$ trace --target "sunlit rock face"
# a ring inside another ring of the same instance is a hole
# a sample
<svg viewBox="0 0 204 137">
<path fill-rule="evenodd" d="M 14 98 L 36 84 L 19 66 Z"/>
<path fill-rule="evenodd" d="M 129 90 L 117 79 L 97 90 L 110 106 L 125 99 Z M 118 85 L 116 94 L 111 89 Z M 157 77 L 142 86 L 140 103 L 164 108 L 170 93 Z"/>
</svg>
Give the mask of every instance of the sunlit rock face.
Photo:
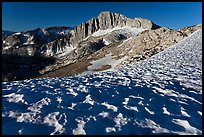
<svg viewBox="0 0 204 137">
<path fill-rule="evenodd" d="M 118 27 L 118 28 L 126 26 L 139 28 L 148 29 L 155 29 L 160 27 L 149 20 L 140 18 L 138 18 L 132 19 L 125 16 L 124 15 L 110 12 L 101 12 L 97 18 L 93 18 L 83 23 L 76 27 L 75 32 L 74 30 L 73 45 L 77 45 L 77 43 L 87 37 L 91 35 L 95 32 L 99 30 L 103 30 L 112 29 Z"/>
</svg>

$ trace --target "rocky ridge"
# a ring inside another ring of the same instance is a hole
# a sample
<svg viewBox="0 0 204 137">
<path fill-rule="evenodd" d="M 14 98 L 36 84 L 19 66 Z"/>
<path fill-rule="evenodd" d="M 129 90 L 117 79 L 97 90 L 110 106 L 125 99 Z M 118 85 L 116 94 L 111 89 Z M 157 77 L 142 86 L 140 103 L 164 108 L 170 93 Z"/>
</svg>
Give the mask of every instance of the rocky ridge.
<svg viewBox="0 0 204 137">
<path fill-rule="evenodd" d="M 174 30 L 167 28 L 163 27 L 153 30 L 146 30 L 139 33 L 138 35 L 126 38 L 122 40 L 121 41 L 116 38 L 114 40 L 111 36 L 112 33 L 106 35 L 102 37 L 93 37 L 89 38 L 89 40 L 82 42 L 81 45 L 84 44 L 84 46 L 82 46 L 69 54 L 63 61 L 63 63 L 58 63 L 58 65 L 51 65 L 44 68 L 46 69 L 41 70 L 40 73 L 43 74 L 47 72 L 52 70 L 56 70 L 64 66 L 69 64 L 74 63 L 86 56 L 86 60 L 88 60 L 88 64 L 91 64 L 91 61 L 99 60 L 102 58 L 106 57 L 106 55 L 111 54 L 111 58 L 117 60 L 119 60 L 125 58 L 124 60 L 119 63 L 116 67 L 118 67 L 136 61 L 140 61 L 145 59 L 155 54 L 160 52 L 174 44 L 189 36 L 191 34 L 197 30 L 201 29 L 202 25 L 198 25 L 194 26 L 189 29 Z M 95 70 L 99 70 L 102 68 L 106 67 L 108 71 L 111 67 L 111 65 L 112 64 L 104 64 L 102 63 L 100 67 L 95 69 Z M 103 41 L 108 39 L 113 42 L 111 42 L 106 45 Z M 100 43 L 101 46 L 97 46 L 92 45 L 92 47 L 86 45 L 88 45 L 95 43 L 97 45 Z M 94 47 L 103 47 L 100 49 L 95 49 L 94 51 Z M 109 65 L 110 67 L 106 66 Z"/>
</svg>

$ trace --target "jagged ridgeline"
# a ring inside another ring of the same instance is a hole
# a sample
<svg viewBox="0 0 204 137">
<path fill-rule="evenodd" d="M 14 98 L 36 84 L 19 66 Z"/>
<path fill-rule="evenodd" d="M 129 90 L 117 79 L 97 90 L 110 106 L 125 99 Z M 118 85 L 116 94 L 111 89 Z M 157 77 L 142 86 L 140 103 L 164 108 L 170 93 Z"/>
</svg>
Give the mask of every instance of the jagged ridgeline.
<svg viewBox="0 0 204 137">
<path fill-rule="evenodd" d="M 172 29 L 160 26 L 147 19 L 137 18 L 132 19 L 120 14 L 109 12 L 102 12 L 95 18 L 93 18 L 74 27 L 59 26 L 44 28 L 39 28 L 23 32 L 17 32 L 3 31 L 2 36 L 3 74 L 2 79 L 3 81 L 24 79 L 33 77 L 58 70 L 66 66 L 69 71 L 69 65 L 74 65 L 78 67 L 71 66 L 73 73 L 63 73 L 63 75 L 54 75 L 57 76 L 74 75 L 86 71 L 106 70 L 113 69 L 119 66 L 133 62 L 142 60 L 151 56 L 178 42 L 191 34 L 195 31 L 201 28 L 202 25 L 198 25 L 178 30 L 172 30 Z M 110 61 L 105 64 L 103 63 L 95 67 L 93 62 L 101 59 Z M 83 68 L 80 71 L 76 68 Z"/>
</svg>

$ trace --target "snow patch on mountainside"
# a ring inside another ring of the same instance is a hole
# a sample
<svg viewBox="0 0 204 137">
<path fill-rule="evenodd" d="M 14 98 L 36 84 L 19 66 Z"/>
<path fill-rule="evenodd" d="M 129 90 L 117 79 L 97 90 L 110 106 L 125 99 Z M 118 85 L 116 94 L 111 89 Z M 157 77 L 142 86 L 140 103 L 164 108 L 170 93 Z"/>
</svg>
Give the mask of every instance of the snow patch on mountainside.
<svg viewBox="0 0 204 137">
<path fill-rule="evenodd" d="M 64 50 L 63 51 L 61 50 L 62 51 L 57 51 L 56 55 L 55 56 L 60 58 L 61 57 L 68 55 L 69 53 L 75 49 L 77 49 L 71 46 L 72 45 L 68 46 L 69 45 L 65 46 Z"/>
<path fill-rule="evenodd" d="M 128 26 L 123 26 L 125 27 L 114 27 L 113 29 L 109 29 L 103 30 L 100 29 L 92 34 L 92 36 L 96 36 L 94 37 L 98 36 L 102 36 L 112 32 L 113 31 L 118 30 L 121 34 L 125 33 L 123 34 L 128 33 L 129 33 L 129 32 L 133 34 L 134 35 L 136 35 L 140 32 L 144 31 L 146 29 L 140 28 L 136 28 Z"/>
<path fill-rule="evenodd" d="M 105 57 L 98 60 L 95 60 L 90 63 L 93 65 L 89 66 L 88 65 L 88 70 L 92 70 L 97 69 L 101 67 L 106 65 L 110 65 L 111 67 L 111 68 L 107 70 L 113 69 L 123 61 L 128 58 L 126 56 L 118 60 L 116 60 L 112 58 L 112 54 L 110 53 L 105 56 Z"/>
<path fill-rule="evenodd" d="M 105 39 L 103 39 L 103 41 L 105 45 L 109 45 L 111 43 Z"/>
<path fill-rule="evenodd" d="M 21 35 L 21 32 L 16 32 L 18 33 L 14 33 L 13 35 Z"/>
</svg>

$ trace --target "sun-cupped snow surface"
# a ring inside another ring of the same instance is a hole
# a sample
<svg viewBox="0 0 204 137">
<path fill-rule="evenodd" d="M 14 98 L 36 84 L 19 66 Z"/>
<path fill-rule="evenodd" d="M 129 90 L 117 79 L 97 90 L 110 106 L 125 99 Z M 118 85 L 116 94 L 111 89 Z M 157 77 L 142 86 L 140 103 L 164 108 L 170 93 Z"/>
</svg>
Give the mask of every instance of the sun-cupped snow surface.
<svg viewBox="0 0 204 137">
<path fill-rule="evenodd" d="M 92 36 L 102 36 L 112 32 L 113 31 L 117 30 L 118 31 L 120 32 L 118 33 L 131 33 L 132 35 L 136 35 L 140 32 L 144 31 L 146 29 L 141 28 L 126 26 L 122 27 L 116 27 L 112 29 L 108 28 L 109 29 L 102 30 L 100 29 L 92 34 Z"/>
<path fill-rule="evenodd" d="M 202 134 L 202 50 L 202 32 L 200 29 L 187 38 L 165 50 L 143 61 L 127 65 L 124 67 L 112 71 L 84 74 L 72 77 L 54 78 L 43 78 L 30 80 L 7 82 L 2 82 L 2 132 L 4 135 L 13 134 L 51 134 L 49 135 L 61 134 L 87 135 L 100 134 L 182 134 L 180 135 Z"/>
</svg>

